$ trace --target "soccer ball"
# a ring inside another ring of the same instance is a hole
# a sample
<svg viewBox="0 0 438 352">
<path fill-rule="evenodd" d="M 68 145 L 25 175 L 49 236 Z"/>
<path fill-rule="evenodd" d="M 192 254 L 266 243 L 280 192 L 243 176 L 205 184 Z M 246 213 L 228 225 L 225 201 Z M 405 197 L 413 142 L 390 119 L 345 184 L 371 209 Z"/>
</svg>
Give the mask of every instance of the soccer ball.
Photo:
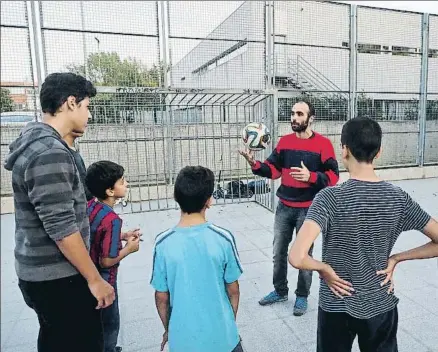
<svg viewBox="0 0 438 352">
<path fill-rule="evenodd" d="M 243 128 L 242 133 L 242 139 L 246 147 L 250 150 L 254 151 L 258 151 L 266 149 L 271 140 L 271 136 L 268 128 L 262 123 L 251 123 Z"/>
</svg>

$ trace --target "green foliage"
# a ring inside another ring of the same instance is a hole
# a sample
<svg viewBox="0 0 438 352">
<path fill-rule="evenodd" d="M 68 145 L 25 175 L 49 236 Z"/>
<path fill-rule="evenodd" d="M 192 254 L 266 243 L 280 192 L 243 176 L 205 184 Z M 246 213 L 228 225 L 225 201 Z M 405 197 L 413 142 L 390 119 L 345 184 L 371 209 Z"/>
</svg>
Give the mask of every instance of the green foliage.
<svg viewBox="0 0 438 352">
<path fill-rule="evenodd" d="M 356 116 L 361 117 L 368 117 L 382 121 L 414 121 L 418 119 L 419 101 L 415 99 L 409 100 L 386 100 L 372 99 L 362 92 L 357 95 L 357 105 Z M 324 94 L 313 95 L 312 93 L 307 93 L 291 98 L 283 98 L 279 99 L 279 121 L 289 121 L 292 107 L 296 102 L 304 100 L 309 101 L 313 104 L 316 110 L 318 120 L 335 121 L 346 121 L 348 118 L 348 101 L 345 96 Z M 427 104 L 426 117 L 427 120 L 438 120 L 438 100 L 428 100 Z"/>
<path fill-rule="evenodd" d="M 362 92 L 357 95 L 357 109 L 356 111 L 357 117 L 373 117 L 379 119 L 382 117 L 382 111 L 377 108 L 376 107 L 373 101 L 373 100 L 368 97 L 367 97 L 365 93 Z"/>
<path fill-rule="evenodd" d="M 299 101 L 308 101 L 313 104 L 317 113 L 317 120 L 344 121 L 348 119 L 348 100 L 345 96 L 332 94 L 325 96 L 321 94 L 314 96 L 310 94 L 302 94 L 298 96 L 290 98 L 283 98 L 279 99 L 279 121 L 289 121 L 290 119 L 292 106 Z"/>
<path fill-rule="evenodd" d="M 137 60 L 130 58 L 122 60 L 118 54 L 114 52 L 90 53 L 87 59 L 86 65 L 68 65 L 68 70 L 88 77 L 97 86 L 139 88 L 143 87 L 156 88 L 161 87 L 165 71 L 162 65 L 153 65 L 149 68 Z M 146 90 L 127 89 L 112 93 L 100 93 L 92 100 L 91 111 L 93 116 L 92 123 L 131 123 L 135 121 L 135 116 L 148 114 L 156 117 L 157 112 L 165 109 L 163 97 L 159 94 Z M 307 92 L 291 98 L 280 98 L 278 102 L 279 110 L 279 121 L 289 121 L 292 105 L 301 100 L 309 101 L 315 106 L 318 120 L 335 121 L 346 121 L 349 117 L 349 108 L 348 93 L 317 93 Z M 373 100 L 362 91 L 357 97 L 357 116 L 367 116 L 379 120 L 416 120 L 418 116 L 418 100 L 408 101 L 386 100 Z M 13 103 L 7 90 L 1 89 L 1 111 L 13 111 Z M 438 120 L 438 100 L 429 100 L 427 104 L 427 120 Z"/>
<path fill-rule="evenodd" d="M 85 69 L 85 65 L 70 65 L 67 67 L 69 71 L 85 76 L 87 72 L 88 79 L 96 86 L 123 87 L 145 87 L 156 88 L 162 86 L 162 79 L 164 75 L 164 69 L 162 65 L 154 65 L 148 68 L 142 63 L 130 58 L 122 60 L 117 53 L 99 52 L 101 53 L 92 53 L 88 56 L 86 64 L 87 70 Z M 90 109 L 93 116 L 92 123 L 129 123 L 134 121 L 136 112 L 149 111 L 156 109 L 154 105 L 156 98 L 156 94 L 144 92 L 139 93 L 131 92 L 118 92 L 116 93 L 99 93 L 92 101 Z"/>
<path fill-rule="evenodd" d="M 149 69 L 144 65 L 136 60 L 130 58 L 122 60 L 118 54 L 114 52 L 110 53 L 104 52 L 92 53 L 88 56 L 86 64 L 88 77 L 96 86 L 138 87 L 160 87 L 163 74 L 163 67 L 155 64 Z M 69 65 L 67 70 L 85 76 L 85 65 Z"/>
<path fill-rule="evenodd" d="M 13 111 L 14 107 L 14 103 L 11 97 L 10 96 L 10 92 L 9 90 L 4 88 L 0 88 L 0 103 L 1 113 Z"/>
<path fill-rule="evenodd" d="M 428 100 L 427 104 L 426 115 L 426 120 L 438 120 L 438 99 L 434 100 Z"/>
</svg>

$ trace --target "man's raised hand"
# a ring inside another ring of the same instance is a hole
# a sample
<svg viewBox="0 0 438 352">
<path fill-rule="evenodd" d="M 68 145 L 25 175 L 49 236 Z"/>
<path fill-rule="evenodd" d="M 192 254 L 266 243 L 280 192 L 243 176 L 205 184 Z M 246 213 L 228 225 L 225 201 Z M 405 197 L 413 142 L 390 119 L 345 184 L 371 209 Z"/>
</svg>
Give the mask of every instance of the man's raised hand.
<svg viewBox="0 0 438 352">
<path fill-rule="evenodd" d="M 246 159 L 248 163 L 251 167 L 254 166 L 255 162 L 254 156 L 254 152 L 251 150 L 248 149 L 244 150 L 239 150 L 239 154 L 241 155 Z"/>
</svg>

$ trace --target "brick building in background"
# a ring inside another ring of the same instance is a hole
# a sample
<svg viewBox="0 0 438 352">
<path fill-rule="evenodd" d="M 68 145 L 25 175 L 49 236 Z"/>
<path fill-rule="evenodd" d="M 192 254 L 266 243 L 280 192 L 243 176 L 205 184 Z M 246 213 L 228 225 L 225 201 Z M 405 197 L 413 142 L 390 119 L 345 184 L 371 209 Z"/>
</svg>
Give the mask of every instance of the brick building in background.
<svg viewBox="0 0 438 352">
<path fill-rule="evenodd" d="M 38 101 L 37 90 L 38 86 L 32 82 L 20 82 L 0 81 L 0 87 L 6 89 L 10 92 L 10 96 L 14 103 L 14 111 L 31 111 L 36 110 L 36 106 L 38 106 Z"/>
</svg>

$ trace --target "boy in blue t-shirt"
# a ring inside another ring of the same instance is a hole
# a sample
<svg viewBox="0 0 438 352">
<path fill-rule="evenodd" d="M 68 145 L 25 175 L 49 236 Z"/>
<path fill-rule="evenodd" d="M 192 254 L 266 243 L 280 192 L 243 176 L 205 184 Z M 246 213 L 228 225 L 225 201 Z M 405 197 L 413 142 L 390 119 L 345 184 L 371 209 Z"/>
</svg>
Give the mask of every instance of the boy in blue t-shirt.
<svg viewBox="0 0 438 352">
<path fill-rule="evenodd" d="M 181 209 L 181 217 L 177 226 L 158 235 L 155 242 L 151 283 L 156 290 L 155 297 L 157 309 L 165 330 L 161 350 L 169 340 L 170 352 L 241 352 L 242 348 L 235 320 L 238 308 L 240 294 L 238 280 L 242 271 L 234 236 L 228 231 L 206 221 L 205 212 L 211 205 L 214 186 L 214 176 L 211 170 L 197 165 L 197 167 L 186 167 L 181 170 L 175 182 L 174 197 Z"/>
</svg>

